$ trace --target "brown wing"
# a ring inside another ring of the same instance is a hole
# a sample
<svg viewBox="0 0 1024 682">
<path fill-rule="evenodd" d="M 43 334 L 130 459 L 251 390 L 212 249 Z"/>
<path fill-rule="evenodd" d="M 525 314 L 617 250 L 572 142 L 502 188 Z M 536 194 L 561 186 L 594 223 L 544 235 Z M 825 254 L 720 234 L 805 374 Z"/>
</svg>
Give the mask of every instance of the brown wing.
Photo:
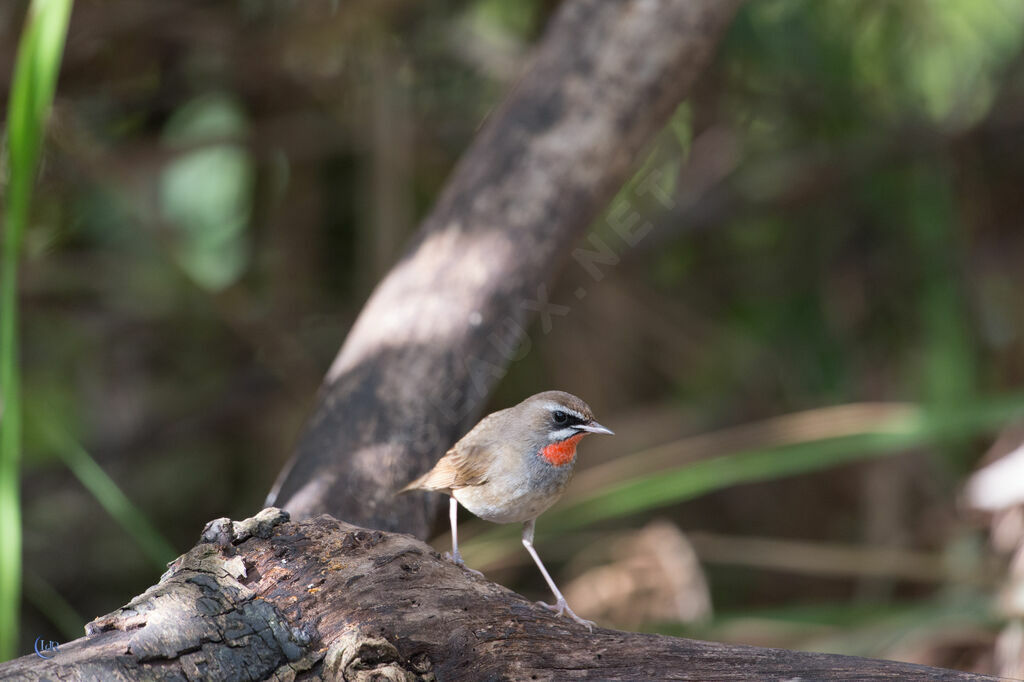
<svg viewBox="0 0 1024 682">
<path fill-rule="evenodd" d="M 437 463 L 432 470 L 405 486 L 399 493 L 417 489 L 436 491 L 447 491 L 464 487 L 480 485 L 486 482 L 488 458 L 484 449 L 480 447 L 466 446 L 450 449 Z"/>
</svg>

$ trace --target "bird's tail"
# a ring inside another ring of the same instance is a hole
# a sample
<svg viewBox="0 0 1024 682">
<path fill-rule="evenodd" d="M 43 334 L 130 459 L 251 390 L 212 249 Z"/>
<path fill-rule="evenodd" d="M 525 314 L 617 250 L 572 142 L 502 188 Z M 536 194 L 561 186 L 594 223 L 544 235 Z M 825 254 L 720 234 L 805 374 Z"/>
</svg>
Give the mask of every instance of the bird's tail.
<svg viewBox="0 0 1024 682">
<path fill-rule="evenodd" d="M 430 474 L 429 473 L 422 475 L 394 493 L 397 496 L 418 489 L 424 489 L 424 483 Z"/>
</svg>

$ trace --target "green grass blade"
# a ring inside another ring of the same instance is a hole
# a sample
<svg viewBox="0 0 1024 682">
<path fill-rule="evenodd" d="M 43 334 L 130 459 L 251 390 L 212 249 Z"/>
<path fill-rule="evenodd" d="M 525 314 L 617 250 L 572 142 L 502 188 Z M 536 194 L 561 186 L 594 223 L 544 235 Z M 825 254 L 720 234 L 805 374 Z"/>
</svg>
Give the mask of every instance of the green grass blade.
<svg viewBox="0 0 1024 682">
<path fill-rule="evenodd" d="M 21 574 L 21 523 L 19 489 L 19 469 L 21 442 L 20 381 L 17 366 L 17 270 L 22 236 L 27 222 L 32 188 L 47 114 L 51 105 L 71 9 L 71 0 L 32 0 L 19 46 L 13 77 L 7 117 L 6 144 L 7 186 L 4 192 L 4 231 L 0 293 L 0 483 L 0 660 L 7 660 L 17 653 Z"/>
<path fill-rule="evenodd" d="M 912 442 L 907 434 L 871 433 L 845 437 L 821 442 L 806 442 L 778 448 L 740 452 L 713 459 L 701 461 L 673 471 L 655 473 L 631 479 L 580 501 L 558 514 L 552 525 L 567 527 L 640 512 L 688 500 L 713 491 L 740 484 L 768 480 L 837 466 L 851 461 L 888 455 L 892 452 L 909 446 Z"/>
<path fill-rule="evenodd" d="M 623 516 L 682 502 L 734 485 L 768 480 L 830 468 L 858 460 L 887 456 L 911 448 L 985 431 L 1024 413 L 1024 398 L 1016 396 L 953 410 L 918 410 L 880 423 L 873 431 L 837 438 L 804 442 L 772 448 L 749 450 L 699 462 L 674 470 L 643 475 L 606 488 L 583 500 L 556 511 L 544 525 L 556 529 L 568 529 L 611 518 Z"/>
<path fill-rule="evenodd" d="M 675 469 L 644 474 L 603 488 L 582 499 L 557 505 L 543 517 L 538 525 L 538 535 L 543 538 L 559 533 L 576 531 L 599 521 L 622 517 L 680 503 L 736 485 L 770 480 L 832 468 L 857 461 L 894 455 L 913 448 L 989 431 L 1024 414 L 1024 396 L 1010 395 L 953 409 L 913 408 L 881 421 L 869 430 L 841 437 L 810 440 L 779 446 L 746 450 L 696 462 Z M 518 534 L 518 528 L 504 526 L 478 535 L 464 542 L 465 554 L 479 558 L 476 552 Z"/>
<path fill-rule="evenodd" d="M 49 423 L 48 428 L 39 430 L 57 454 L 78 479 L 112 517 L 134 540 L 153 565 L 162 572 L 166 568 L 166 564 L 178 555 L 171 543 L 167 541 L 146 516 L 127 496 L 116 483 L 96 462 L 88 452 L 58 425 Z"/>
<path fill-rule="evenodd" d="M 85 619 L 75 609 L 54 587 L 37 575 L 25 574 L 24 587 L 26 600 L 38 609 L 60 632 L 65 641 L 69 641 L 81 637 L 84 631 Z"/>
</svg>

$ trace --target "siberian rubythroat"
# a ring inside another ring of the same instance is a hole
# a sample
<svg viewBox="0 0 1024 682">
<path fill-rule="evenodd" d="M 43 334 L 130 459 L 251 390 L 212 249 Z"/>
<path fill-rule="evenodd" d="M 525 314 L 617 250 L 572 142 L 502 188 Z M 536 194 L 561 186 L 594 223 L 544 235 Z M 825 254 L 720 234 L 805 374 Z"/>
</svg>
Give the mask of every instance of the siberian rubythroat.
<svg viewBox="0 0 1024 682">
<path fill-rule="evenodd" d="M 464 567 L 457 543 L 457 505 L 460 504 L 478 517 L 497 523 L 523 522 L 522 541 L 557 599 L 555 605 L 543 605 L 591 628 L 594 624 L 574 614 L 533 547 L 535 520 L 559 499 L 572 475 L 578 442 L 588 433 L 613 434 L 611 430 L 596 422 L 589 406 L 578 397 L 561 391 L 547 391 L 532 396 L 514 406 L 488 415 L 454 445 L 430 471 L 412 482 L 400 491 L 423 490 L 444 492 L 451 496 L 450 508 L 453 548 L 451 560 Z"/>
</svg>

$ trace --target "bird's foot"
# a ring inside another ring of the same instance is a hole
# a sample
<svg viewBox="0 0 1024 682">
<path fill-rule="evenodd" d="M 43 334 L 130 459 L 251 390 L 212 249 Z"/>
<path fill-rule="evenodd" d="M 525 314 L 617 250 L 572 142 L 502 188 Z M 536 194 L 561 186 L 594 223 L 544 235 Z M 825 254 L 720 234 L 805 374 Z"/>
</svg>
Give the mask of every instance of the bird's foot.
<svg viewBox="0 0 1024 682">
<path fill-rule="evenodd" d="M 575 614 L 569 606 L 564 598 L 557 601 L 554 605 L 543 602 L 538 602 L 538 604 L 552 611 L 561 616 L 566 615 L 576 622 L 587 627 L 591 633 L 596 625 L 595 622 L 582 618 Z"/>
<path fill-rule="evenodd" d="M 483 573 L 474 569 L 467 567 L 460 554 L 456 553 L 454 554 L 445 552 L 444 558 L 452 562 L 464 570 L 481 578 L 485 577 Z"/>
</svg>

